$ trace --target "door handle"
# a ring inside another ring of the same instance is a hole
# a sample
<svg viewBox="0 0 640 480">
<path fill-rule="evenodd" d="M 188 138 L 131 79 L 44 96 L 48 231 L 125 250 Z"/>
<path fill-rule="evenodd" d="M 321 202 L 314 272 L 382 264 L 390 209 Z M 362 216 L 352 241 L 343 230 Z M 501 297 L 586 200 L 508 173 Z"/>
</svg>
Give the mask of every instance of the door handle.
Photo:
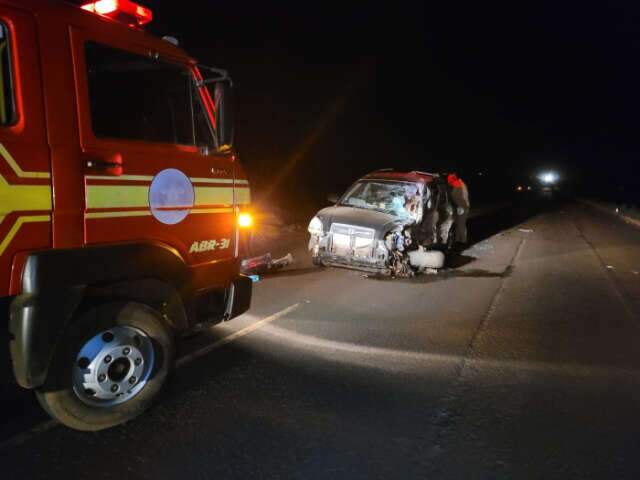
<svg viewBox="0 0 640 480">
<path fill-rule="evenodd" d="M 85 162 L 85 167 L 90 173 L 114 176 L 121 176 L 123 173 L 122 156 L 118 153 L 103 157 L 95 156 L 90 156 Z"/>
</svg>

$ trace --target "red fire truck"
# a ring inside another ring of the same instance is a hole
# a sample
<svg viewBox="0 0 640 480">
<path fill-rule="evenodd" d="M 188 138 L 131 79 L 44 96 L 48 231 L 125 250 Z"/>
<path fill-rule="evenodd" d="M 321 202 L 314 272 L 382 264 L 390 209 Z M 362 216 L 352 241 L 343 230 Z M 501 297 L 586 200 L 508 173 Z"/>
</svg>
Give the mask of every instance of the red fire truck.
<svg viewBox="0 0 640 480">
<path fill-rule="evenodd" d="M 250 308 L 251 280 L 240 274 L 239 247 L 244 230 L 251 223 L 248 211 L 250 196 L 248 181 L 231 145 L 231 80 L 223 70 L 201 66 L 171 41 L 152 36 L 140 28 L 152 18 L 152 11 L 129 0 L 102 0 L 79 7 L 52 0 L 0 0 L 0 296 L 8 317 L 14 375 L 22 387 L 34 389 L 42 406 L 61 423 L 79 430 L 99 430 L 127 421 L 143 411 L 157 396 L 174 361 L 174 339 L 204 324 L 233 318 Z"/>
</svg>

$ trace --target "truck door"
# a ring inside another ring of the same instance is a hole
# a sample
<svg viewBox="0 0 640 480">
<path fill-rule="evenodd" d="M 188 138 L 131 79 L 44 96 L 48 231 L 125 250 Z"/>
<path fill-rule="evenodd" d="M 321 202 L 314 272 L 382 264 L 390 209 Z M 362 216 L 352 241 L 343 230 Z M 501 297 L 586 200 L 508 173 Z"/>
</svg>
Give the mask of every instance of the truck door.
<svg viewBox="0 0 640 480">
<path fill-rule="evenodd" d="M 236 229 L 234 196 L 233 159 L 231 155 L 217 155 L 210 122 L 203 104 L 202 93 L 194 80 L 194 66 L 138 43 L 141 37 L 138 31 L 129 41 L 120 29 L 114 37 L 75 28 L 71 32 L 78 94 L 80 145 L 85 171 L 85 243 L 90 244 L 136 241 L 160 242 L 175 248 L 188 264 L 202 266 L 234 258 Z"/>
<path fill-rule="evenodd" d="M 50 158 L 46 138 L 41 79 L 35 21 L 29 13 L 0 5 L 0 297 L 16 293 L 19 288 L 20 269 L 15 269 L 15 278 L 10 286 L 11 265 L 18 252 L 51 246 L 51 216 L 52 202 L 50 174 Z"/>
</svg>

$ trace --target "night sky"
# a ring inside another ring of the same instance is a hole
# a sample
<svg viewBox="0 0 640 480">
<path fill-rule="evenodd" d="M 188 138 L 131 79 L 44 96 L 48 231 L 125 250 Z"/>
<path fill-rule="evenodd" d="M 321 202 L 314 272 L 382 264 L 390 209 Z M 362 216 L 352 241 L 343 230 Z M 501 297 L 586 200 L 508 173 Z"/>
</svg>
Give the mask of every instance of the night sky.
<svg viewBox="0 0 640 480">
<path fill-rule="evenodd" d="M 155 16 L 152 33 L 176 35 L 183 47 L 203 62 L 228 69 L 234 78 L 236 106 L 236 145 L 259 197 L 282 201 L 316 202 L 328 192 L 340 191 L 363 173 L 381 167 L 412 168 L 430 171 L 457 170 L 470 181 L 505 184 L 548 167 L 558 168 L 568 180 L 614 196 L 627 195 L 640 190 L 637 135 L 640 107 L 638 56 L 640 52 L 640 7 L 633 1 L 582 2 L 548 1 L 496 3 L 492 2 L 330 2 L 178 1 L 146 0 Z"/>
</svg>

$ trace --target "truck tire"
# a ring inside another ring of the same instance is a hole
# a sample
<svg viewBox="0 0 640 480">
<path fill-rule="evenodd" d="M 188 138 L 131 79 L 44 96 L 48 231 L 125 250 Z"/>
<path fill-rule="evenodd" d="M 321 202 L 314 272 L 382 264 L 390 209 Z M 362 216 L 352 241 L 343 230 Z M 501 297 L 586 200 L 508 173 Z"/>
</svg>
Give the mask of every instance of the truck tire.
<svg viewBox="0 0 640 480">
<path fill-rule="evenodd" d="M 157 397 L 173 365 L 174 357 L 174 339 L 159 313 L 146 305 L 134 302 L 120 302 L 99 305 L 90 309 L 76 319 L 63 335 L 51 364 L 45 385 L 35 391 L 39 402 L 52 417 L 70 428 L 85 431 L 97 431 L 129 421 L 147 409 Z"/>
</svg>

